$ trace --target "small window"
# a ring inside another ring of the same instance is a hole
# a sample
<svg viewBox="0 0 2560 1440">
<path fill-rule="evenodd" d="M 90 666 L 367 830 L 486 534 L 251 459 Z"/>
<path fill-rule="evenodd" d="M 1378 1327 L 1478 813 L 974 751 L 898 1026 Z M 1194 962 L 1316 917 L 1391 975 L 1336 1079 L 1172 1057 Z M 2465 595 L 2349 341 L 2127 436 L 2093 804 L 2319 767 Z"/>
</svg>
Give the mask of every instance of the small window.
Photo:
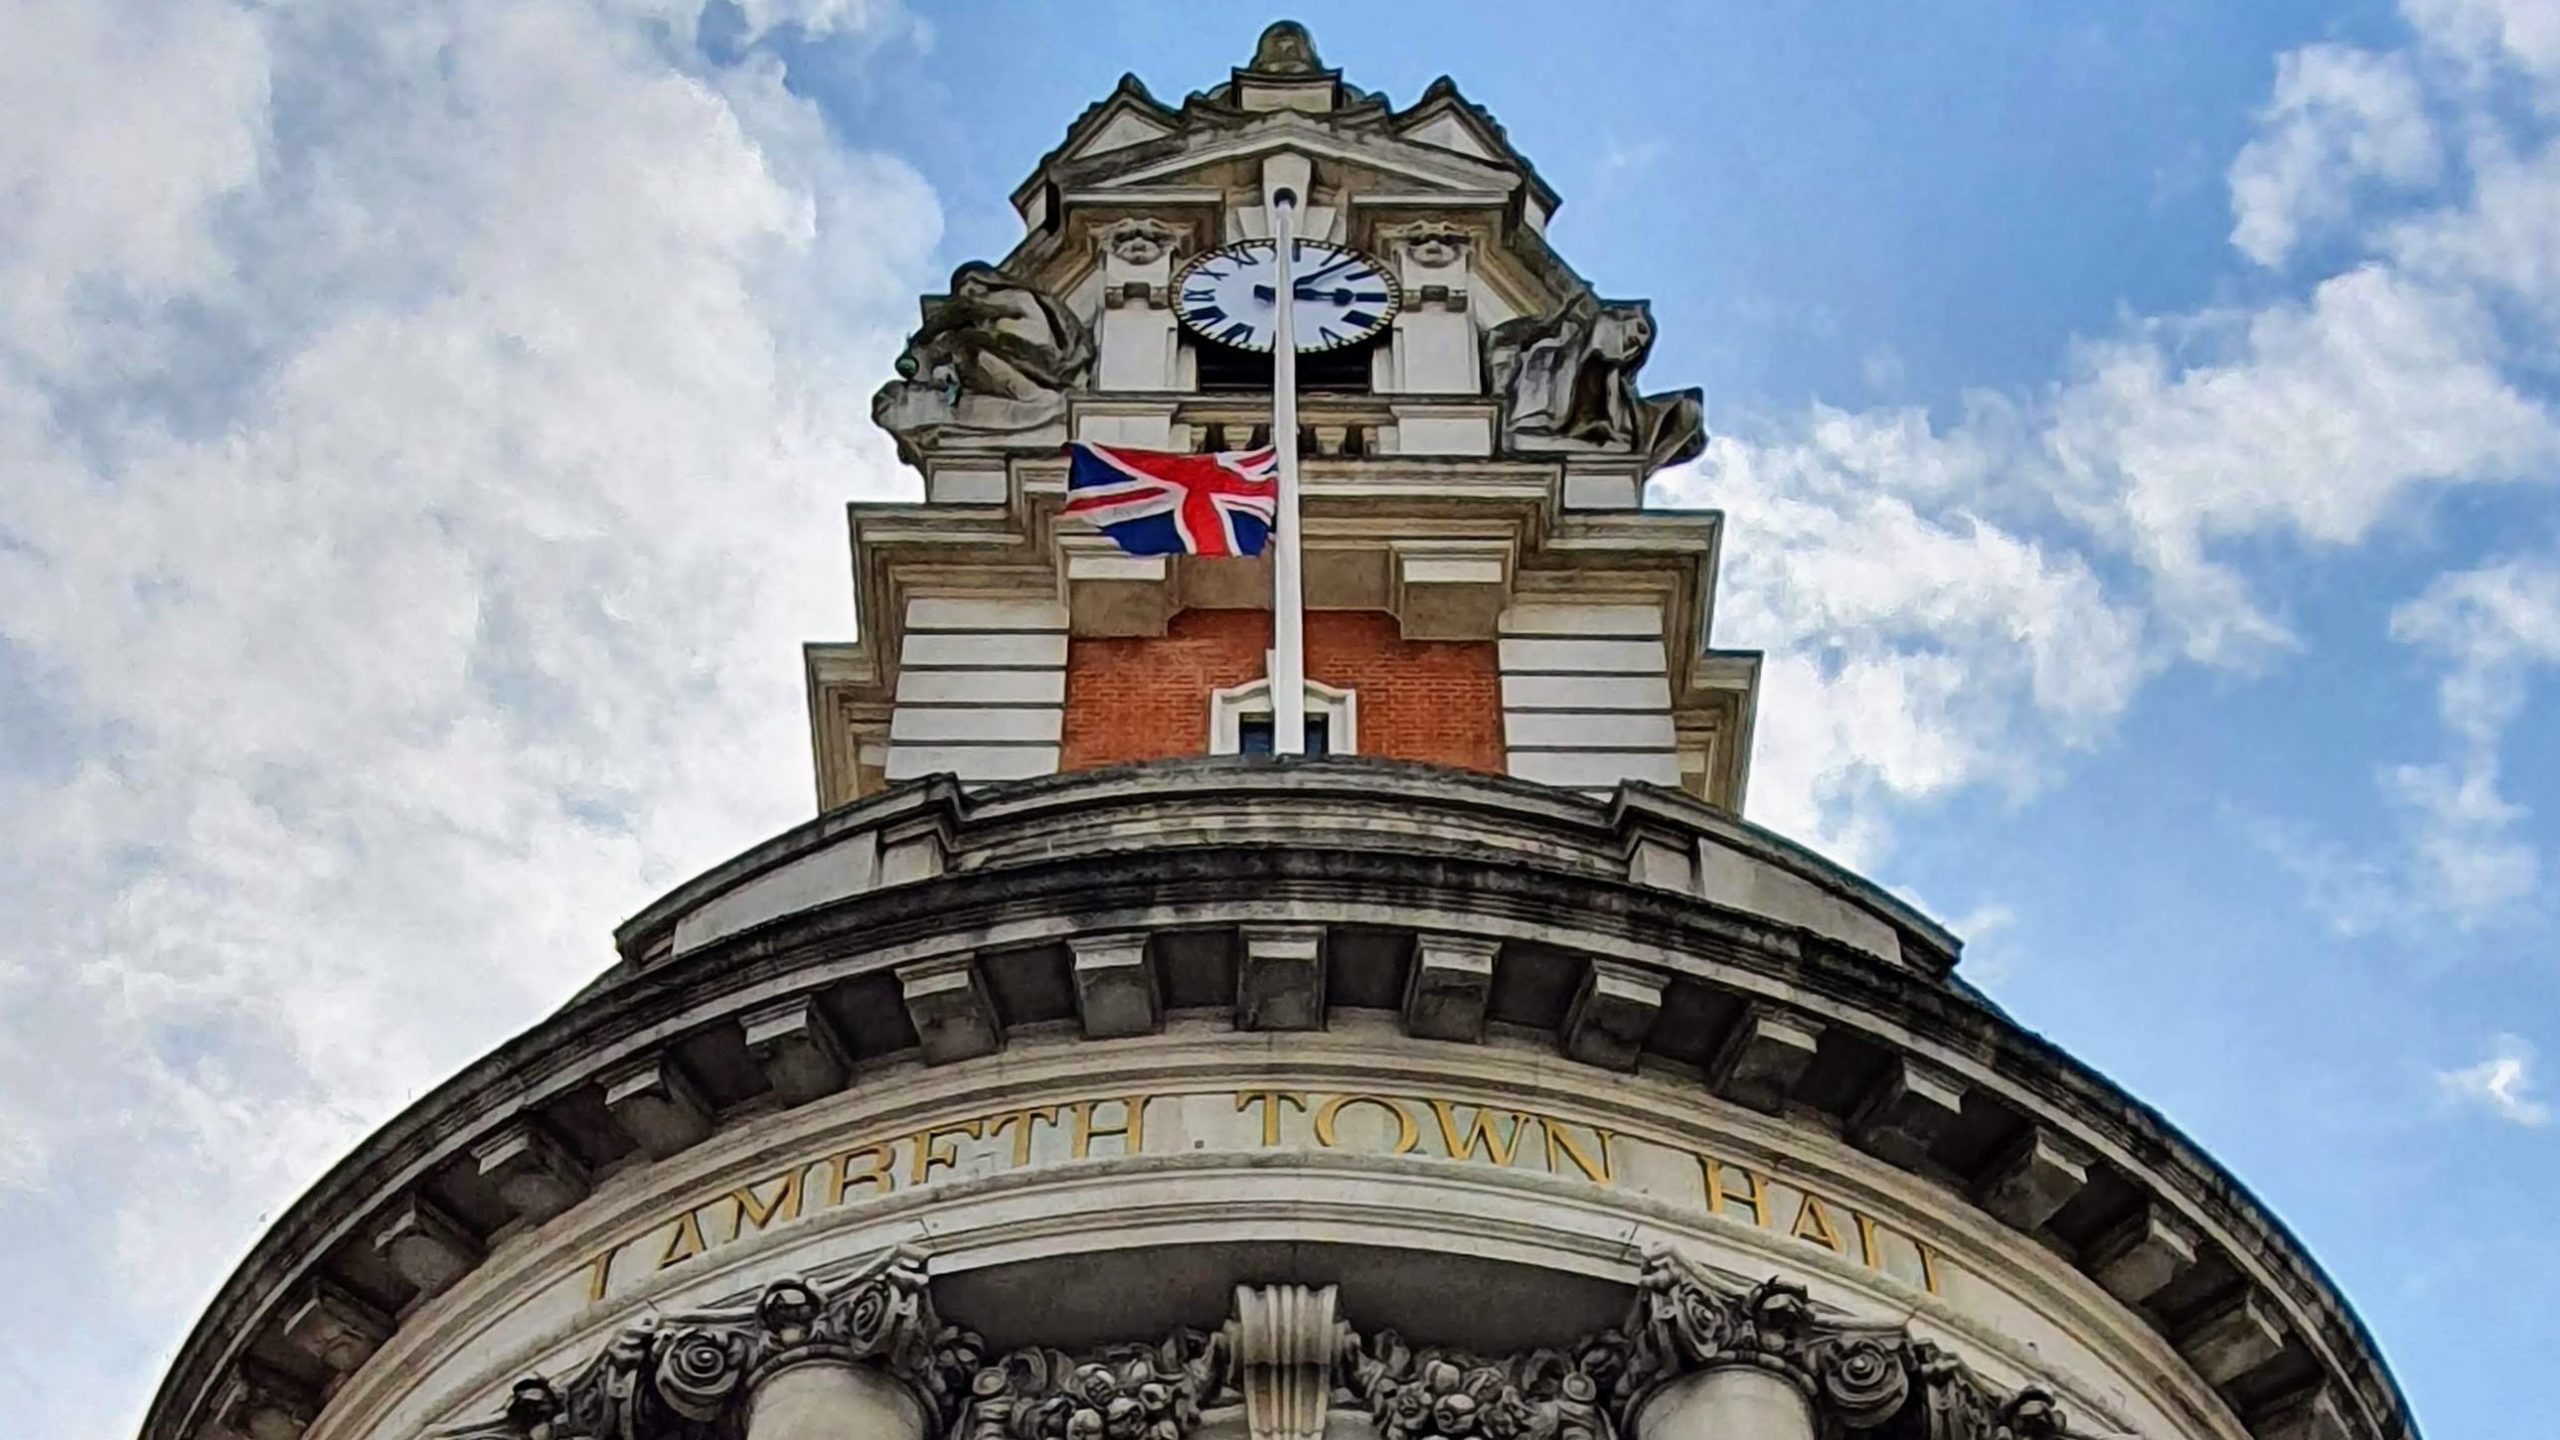
<svg viewBox="0 0 2560 1440">
<path fill-rule="evenodd" d="M 1211 697 L 1211 754 L 1270 755 L 1274 750 L 1274 725 L 1268 681 L 1260 680 L 1215 691 Z M 1311 755 L 1358 754 L 1357 693 L 1310 680 L 1306 686 L 1304 709 L 1305 753 Z"/>
<path fill-rule="evenodd" d="M 1276 752 L 1275 719 L 1267 713 L 1239 717 L 1238 752 L 1245 755 L 1269 755 Z M 1319 756 L 1329 754 L 1329 717 L 1321 714 L 1309 714 L 1304 717 L 1304 754 Z"/>
</svg>

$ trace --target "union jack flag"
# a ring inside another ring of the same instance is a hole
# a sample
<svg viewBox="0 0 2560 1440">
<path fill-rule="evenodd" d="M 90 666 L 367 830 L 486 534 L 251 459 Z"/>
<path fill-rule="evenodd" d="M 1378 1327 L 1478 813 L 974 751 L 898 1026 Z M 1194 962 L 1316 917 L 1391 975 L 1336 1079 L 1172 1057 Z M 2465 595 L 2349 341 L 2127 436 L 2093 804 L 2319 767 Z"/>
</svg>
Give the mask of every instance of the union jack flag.
<svg viewBox="0 0 2560 1440">
<path fill-rule="evenodd" d="M 1195 454 L 1112 448 L 1079 442 L 1072 444 L 1065 513 L 1089 518 L 1130 555 L 1187 554 L 1209 558 L 1259 555 L 1268 540 L 1278 500 L 1275 450 Z"/>
</svg>

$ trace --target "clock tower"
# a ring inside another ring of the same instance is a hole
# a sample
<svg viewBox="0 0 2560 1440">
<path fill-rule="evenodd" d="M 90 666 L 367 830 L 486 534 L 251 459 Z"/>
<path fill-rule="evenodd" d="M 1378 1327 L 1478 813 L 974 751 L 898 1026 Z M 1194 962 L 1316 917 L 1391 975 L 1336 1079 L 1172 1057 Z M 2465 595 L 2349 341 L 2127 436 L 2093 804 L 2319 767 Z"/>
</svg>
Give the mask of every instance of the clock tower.
<svg viewBox="0 0 2560 1440">
<path fill-rule="evenodd" d="M 1490 116 L 1443 79 L 1405 107 L 1346 83 L 1297 24 L 1280 23 L 1223 84 L 1169 105 L 1131 77 L 1079 118 L 1013 194 L 1024 236 L 998 263 L 965 265 L 924 317 L 874 411 L 923 479 L 923 503 L 851 507 L 863 640 L 808 650 L 811 715 L 822 809 L 928 773 L 998 783 L 1122 762 L 1250 750 L 1266 743 L 1272 628 L 1269 561 L 1131 555 L 1061 514 L 1068 440 L 1171 451 L 1254 450 L 1272 441 L 1273 199 L 1294 196 L 1307 707 L 1328 751 L 1458 767 L 1599 794 L 1628 779 L 1673 787 L 1729 812 L 1744 798 L 1758 656 L 1710 646 L 1720 516 L 1644 509 L 1645 478 L 1704 445 L 1698 392 L 1648 393 L 1642 374 L 1655 331 L 1644 302 L 1602 298 L 1545 239 L 1558 198 Z"/>
</svg>

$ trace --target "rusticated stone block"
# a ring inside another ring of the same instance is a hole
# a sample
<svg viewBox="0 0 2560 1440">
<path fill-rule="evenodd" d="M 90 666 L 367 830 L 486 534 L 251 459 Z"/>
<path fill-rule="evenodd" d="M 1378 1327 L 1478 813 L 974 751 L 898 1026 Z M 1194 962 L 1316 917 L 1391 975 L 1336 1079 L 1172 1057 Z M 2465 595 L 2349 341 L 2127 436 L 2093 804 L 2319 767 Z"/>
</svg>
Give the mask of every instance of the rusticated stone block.
<svg viewBox="0 0 2560 1440">
<path fill-rule="evenodd" d="M 741 1014 L 740 1021 L 747 1050 L 761 1068 L 772 1093 L 786 1105 L 799 1105 L 843 1089 L 850 1074 L 849 1052 L 838 1029 L 811 993 L 780 999 Z"/>
<path fill-rule="evenodd" d="M 2178 1348 L 2204 1379 L 2217 1386 L 2229 1383 L 2273 1359 L 2283 1349 L 2284 1329 L 2272 1308 L 2254 1289 L 2244 1288 L 2228 1300 L 2197 1319 L 2178 1338 Z"/>
<path fill-rule="evenodd" d="M 1706 1070 L 1711 1088 L 1727 1098 L 1763 1113 L 1778 1114 L 1815 1057 L 1821 1028 L 1816 1023 L 1755 1004 L 1748 1008 L 1720 1043 Z"/>
<path fill-rule="evenodd" d="M 1620 962 L 1594 959 L 1586 971 L 1563 1027 L 1564 1050 L 1579 1061 L 1618 1070 L 1633 1070 L 1660 1012 L 1667 978 L 1655 972 Z"/>
<path fill-rule="evenodd" d="M 1325 1014 L 1325 961 L 1323 928 L 1318 926 L 1249 926 L 1241 928 L 1242 950 L 1238 976 L 1237 1025 L 1244 1030 L 1305 1031 L 1323 1029 Z"/>
<path fill-rule="evenodd" d="M 282 1330 L 285 1341 L 339 1374 L 352 1373 L 387 1341 L 394 1328 L 393 1321 L 374 1307 L 323 1278 L 308 1282 L 285 1310 Z"/>
<path fill-rule="evenodd" d="M 1403 1005 L 1406 1030 L 1415 1037 L 1470 1042 L 1482 1041 L 1499 942 L 1490 938 L 1426 933 L 1418 937 Z"/>
<path fill-rule="evenodd" d="M 474 1147 L 479 1173 L 493 1184 L 503 1202 L 517 1214 L 536 1224 L 566 1210 L 587 1194 L 591 1183 L 587 1169 L 547 1133 L 521 1120 L 509 1125 Z"/>
<path fill-rule="evenodd" d="M 937 959 L 903 967 L 897 973 L 903 997 L 927 1064 L 951 1063 L 993 1053 L 1003 1046 L 1003 1025 L 973 956 L 963 955 Z"/>
<path fill-rule="evenodd" d="M 2040 1125 L 2034 1125 L 1984 1174 L 1977 1193 L 1985 1209 L 2016 1229 L 2030 1233 L 2037 1231 L 2088 1184 L 2089 1157 L 2084 1149 L 2056 1131 Z"/>
<path fill-rule="evenodd" d="M 1076 1007 L 1087 1038 L 1117 1038 L 1154 1033 L 1161 1025 L 1161 982 L 1144 932 L 1069 938 Z"/>
<path fill-rule="evenodd" d="M 1861 1149 L 1902 1168 L 1917 1168 L 1925 1161 L 1931 1148 L 1960 1115 L 1964 1088 L 1954 1077 L 1907 1056 L 1895 1056 L 1851 1116 L 1850 1133 Z"/>
<path fill-rule="evenodd" d="M 2159 1204 L 2146 1202 L 2138 1211 L 2091 1243 L 2086 1253 L 2087 1270 L 2108 1292 L 2127 1304 L 2141 1304 L 2197 1262 L 2197 1237 L 2192 1228 Z"/>
<path fill-rule="evenodd" d="M 405 1280 L 426 1295 L 438 1294 L 478 1264 L 482 1254 L 480 1243 L 451 1216 L 419 1196 L 406 1197 L 376 1232 L 375 1248 Z"/>
<path fill-rule="evenodd" d="M 661 1053 L 636 1057 L 599 1077 L 605 1104 L 617 1124 L 643 1152 L 658 1160 L 673 1156 L 706 1138 L 713 1128 L 711 1107 L 690 1076 L 669 1056 Z"/>
</svg>

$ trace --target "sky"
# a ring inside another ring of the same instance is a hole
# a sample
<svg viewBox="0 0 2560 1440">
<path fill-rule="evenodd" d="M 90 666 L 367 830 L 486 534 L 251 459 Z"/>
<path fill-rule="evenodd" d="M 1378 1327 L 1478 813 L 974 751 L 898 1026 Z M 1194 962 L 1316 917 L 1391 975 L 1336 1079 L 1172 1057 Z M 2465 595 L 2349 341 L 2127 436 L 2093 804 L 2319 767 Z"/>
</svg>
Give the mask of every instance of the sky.
<svg viewBox="0 0 2560 1440">
<path fill-rule="evenodd" d="M 608 964 L 610 927 L 665 889 L 812 809 L 798 644 L 854 631 L 839 506 L 915 491 L 866 413 L 922 292 L 1016 236 L 1003 196 L 1125 69 L 1169 100 L 1222 79 L 1275 13 L 1230 4 L 914 4 L 882 0 L 14 0 L 0 12 L 0 1268 L 26 1303 L 0 1311 L 0 1385 L 24 1434 L 129 1434 L 186 1326 L 265 1223 L 361 1136 Z M 2433 1435 L 2503 1434 L 2560 1343 L 2560 1079 L 2560 790 L 2551 735 L 2560 706 L 2560 7 L 2543 0 L 2152 0 L 1665 5 L 1305 4 L 1294 11 L 1351 81 L 1405 103 L 1450 72 L 1566 197 L 1549 238 L 1604 294 L 1651 297 L 1662 330 L 1646 378 L 1707 388 L 1715 443 L 1653 498 L 1729 512 L 1717 643 L 1767 649 L 1749 814 L 1903 890 L 1970 940 L 1963 972 L 2003 1006 L 2165 1112 L 2286 1218 L 2361 1310 Z"/>
</svg>

